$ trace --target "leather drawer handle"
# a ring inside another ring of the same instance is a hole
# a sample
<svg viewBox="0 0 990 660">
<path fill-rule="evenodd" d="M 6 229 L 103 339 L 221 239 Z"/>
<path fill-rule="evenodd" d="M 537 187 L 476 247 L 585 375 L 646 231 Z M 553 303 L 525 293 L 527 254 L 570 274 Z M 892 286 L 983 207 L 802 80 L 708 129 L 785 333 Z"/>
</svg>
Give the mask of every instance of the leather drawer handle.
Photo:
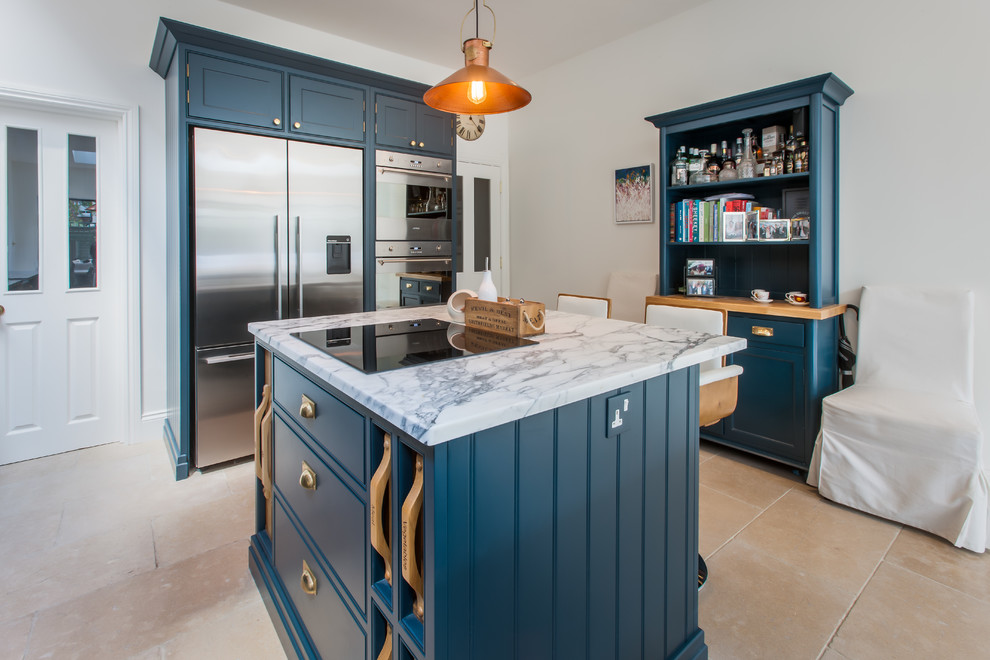
<svg viewBox="0 0 990 660">
<path fill-rule="evenodd" d="M 391 626 L 387 626 L 385 639 L 381 651 L 375 660 L 393 660 L 392 647 L 392 631 Z"/>
<path fill-rule="evenodd" d="M 316 596 L 318 587 L 316 576 L 310 568 L 305 560 L 303 560 L 303 569 L 300 581 L 300 586 L 304 593 L 311 596 Z"/>
<path fill-rule="evenodd" d="M 315 419 L 316 413 L 316 403 L 309 398 L 304 393 L 301 398 L 301 404 L 299 412 L 300 416 L 307 419 Z"/>
<path fill-rule="evenodd" d="M 752 326 L 752 334 L 755 336 L 772 337 L 774 333 L 773 328 L 762 326 Z"/>
<path fill-rule="evenodd" d="M 392 561 L 392 553 L 390 539 L 390 517 L 388 493 L 389 489 L 391 472 L 391 435 L 385 432 L 383 442 L 383 454 L 382 459 L 372 478 L 370 488 L 371 493 L 370 504 L 370 529 L 371 545 L 383 559 L 385 579 L 392 585 L 391 565 Z"/>
<path fill-rule="evenodd" d="M 413 590 L 416 596 L 413 611 L 420 621 L 424 621 L 425 608 L 423 588 L 423 577 L 420 565 L 421 558 L 417 558 L 416 545 L 416 537 L 420 521 L 423 502 L 423 457 L 417 454 L 415 465 L 415 475 L 413 483 L 402 507 L 402 559 L 401 564 L 403 577 Z"/>
<path fill-rule="evenodd" d="M 271 398 L 271 386 L 264 383 L 261 402 L 255 411 L 254 420 L 254 441 L 256 478 L 263 481 L 263 449 L 262 444 L 263 430 L 263 421 L 269 409 Z"/>
<path fill-rule="evenodd" d="M 317 488 L 317 476 L 315 472 L 306 461 L 302 461 L 302 469 L 299 481 L 300 486 L 305 489 L 315 491 Z"/>
</svg>

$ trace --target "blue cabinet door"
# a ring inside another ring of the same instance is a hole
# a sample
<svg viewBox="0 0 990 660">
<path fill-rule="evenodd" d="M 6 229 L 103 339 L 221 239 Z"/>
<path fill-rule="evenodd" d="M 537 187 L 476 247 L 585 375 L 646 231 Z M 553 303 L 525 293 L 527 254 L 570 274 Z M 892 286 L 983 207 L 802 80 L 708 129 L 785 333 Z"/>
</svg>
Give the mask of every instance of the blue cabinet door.
<svg viewBox="0 0 990 660">
<path fill-rule="evenodd" d="M 289 75 L 290 99 L 289 97 L 290 133 L 363 141 L 365 134 L 365 90 L 299 76 Z"/>
<path fill-rule="evenodd" d="M 376 95 L 376 141 L 379 145 L 399 148 L 408 151 L 426 151 L 453 155 L 455 148 L 454 142 L 453 115 L 410 100 L 382 95 Z"/>
<path fill-rule="evenodd" d="M 435 152 L 452 153 L 454 148 L 453 141 L 454 137 L 453 120 L 454 115 L 434 109 L 425 105 L 420 105 L 417 109 L 418 144 L 422 149 Z"/>
<path fill-rule="evenodd" d="M 284 131 L 283 112 L 283 72 L 250 64 L 232 61 L 196 53 L 190 53 L 188 59 L 188 113 L 190 117 L 216 120 Z"/>
<path fill-rule="evenodd" d="M 411 101 L 383 95 L 376 95 L 376 142 L 380 145 L 407 149 L 418 148 L 417 135 L 417 104 Z"/>
</svg>

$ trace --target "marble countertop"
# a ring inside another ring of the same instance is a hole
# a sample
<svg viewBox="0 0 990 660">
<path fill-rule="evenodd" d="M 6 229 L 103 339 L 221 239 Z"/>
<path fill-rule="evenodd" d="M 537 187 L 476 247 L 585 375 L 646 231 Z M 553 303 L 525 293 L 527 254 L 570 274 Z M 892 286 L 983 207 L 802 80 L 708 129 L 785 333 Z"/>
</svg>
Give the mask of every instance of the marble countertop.
<svg viewBox="0 0 990 660">
<path fill-rule="evenodd" d="M 368 375 L 289 335 L 295 332 L 424 318 L 451 320 L 444 305 L 402 308 L 334 316 L 251 323 L 248 329 L 259 341 L 380 416 L 425 445 L 432 445 L 532 415 L 744 349 L 746 340 L 552 311 L 547 312 L 546 333 L 532 338 L 539 344 Z"/>
</svg>

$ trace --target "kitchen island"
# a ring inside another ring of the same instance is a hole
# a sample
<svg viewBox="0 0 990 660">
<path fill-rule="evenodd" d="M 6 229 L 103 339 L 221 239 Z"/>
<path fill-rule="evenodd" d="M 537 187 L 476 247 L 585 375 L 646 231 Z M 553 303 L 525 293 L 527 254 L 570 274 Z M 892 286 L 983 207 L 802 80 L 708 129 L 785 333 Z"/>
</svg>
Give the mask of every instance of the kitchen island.
<svg viewBox="0 0 990 660">
<path fill-rule="evenodd" d="M 475 660 L 519 658 L 706 658 L 707 648 L 697 623 L 698 363 L 745 348 L 744 340 L 552 312 L 536 344 L 367 375 L 291 334 L 421 319 L 450 320 L 440 306 L 250 324 L 256 338 L 260 444 L 257 529 L 250 548 L 250 568 L 289 656 L 379 660 Z"/>
</svg>

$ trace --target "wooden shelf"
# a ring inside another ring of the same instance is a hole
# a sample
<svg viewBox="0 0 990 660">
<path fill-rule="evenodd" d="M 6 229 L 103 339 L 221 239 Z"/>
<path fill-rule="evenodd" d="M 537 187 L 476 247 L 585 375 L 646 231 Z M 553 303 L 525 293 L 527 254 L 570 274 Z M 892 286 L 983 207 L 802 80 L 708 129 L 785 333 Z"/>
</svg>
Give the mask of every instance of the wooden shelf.
<svg viewBox="0 0 990 660">
<path fill-rule="evenodd" d="M 668 296 L 647 296 L 645 305 L 656 304 L 696 308 L 779 317 L 822 320 L 841 315 L 846 311 L 846 305 L 842 304 L 828 305 L 820 308 L 793 305 L 784 301 L 775 301 L 768 303 L 758 303 L 749 299 L 732 297 L 690 297 L 682 295 L 672 295 Z"/>
</svg>

